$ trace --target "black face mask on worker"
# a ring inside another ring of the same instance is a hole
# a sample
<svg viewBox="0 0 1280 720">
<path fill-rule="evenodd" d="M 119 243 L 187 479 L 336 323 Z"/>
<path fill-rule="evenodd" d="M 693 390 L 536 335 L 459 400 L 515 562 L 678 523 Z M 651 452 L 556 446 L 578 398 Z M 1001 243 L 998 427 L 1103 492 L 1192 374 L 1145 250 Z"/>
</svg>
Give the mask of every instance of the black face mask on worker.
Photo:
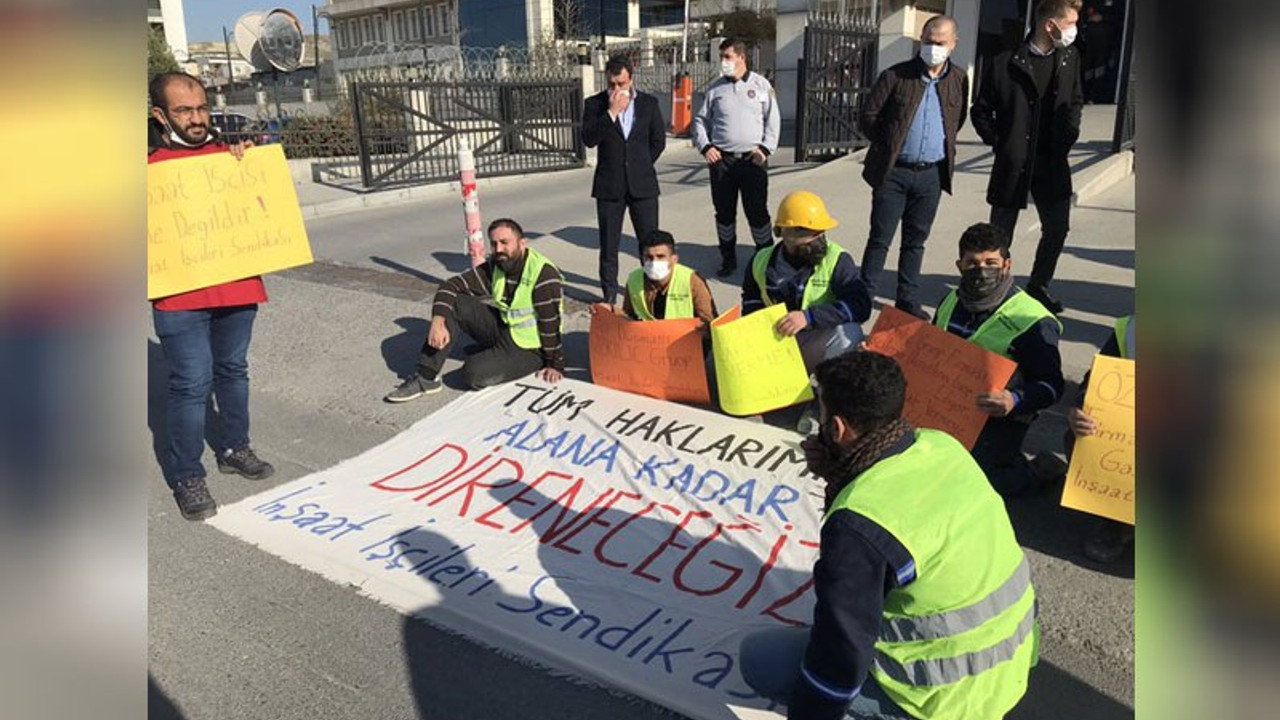
<svg viewBox="0 0 1280 720">
<path fill-rule="evenodd" d="M 828 246 L 827 238 L 823 235 L 803 244 L 794 245 L 791 249 L 790 256 L 794 261 L 816 267 L 821 263 L 827 252 Z"/>
<path fill-rule="evenodd" d="M 1000 287 L 1003 276 L 1003 268 L 999 267 L 976 266 L 962 271 L 961 276 L 961 288 L 966 295 L 976 298 L 988 296 Z"/>
</svg>

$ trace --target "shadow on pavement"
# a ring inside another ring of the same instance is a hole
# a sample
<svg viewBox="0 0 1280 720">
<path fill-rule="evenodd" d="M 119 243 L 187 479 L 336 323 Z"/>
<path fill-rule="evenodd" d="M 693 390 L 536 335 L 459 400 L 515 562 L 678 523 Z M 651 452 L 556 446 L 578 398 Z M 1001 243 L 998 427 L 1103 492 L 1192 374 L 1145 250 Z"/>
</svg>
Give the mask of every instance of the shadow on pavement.
<svg viewBox="0 0 1280 720">
<path fill-rule="evenodd" d="M 1005 717 L 1009 720 L 1130 720 L 1134 717 L 1134 709 L 1103 695 L 1088 684 L 1042 659 L 1030 674 L 1028 692 L 1014 709 Z"/>
<path fill-rule="evenodd" d="M 148 678 L 147 703 L 147 720 L 183 720 L 186 718 L 176 705 L 159 686 L 149 673 Z"/>
<path fill-rule="evenodd" d="M 405 377 L 415 371 L 418 356 L 431 324 L 423 317 L 400 317 L 393 322 L 401 328 L 401 333 L 385 338 L 381 344 L 381 353 L 387 368 L 398 376 Z"/>
<path fill-rule="evenodd" d="M 1135 249 L 1120 249 L 1073 247 L 1069 246 L 1064 248 L 1063 253 L 1072 255 L 1079 258 L 1099 263 L 1127 269 L 1134 269 L 1136 254 Z M 1134 212 L 1131 210 L 1123 210 L 1112 208 L 1090 208 L 1092 209 L 1123 212 Z"/>
</svg>

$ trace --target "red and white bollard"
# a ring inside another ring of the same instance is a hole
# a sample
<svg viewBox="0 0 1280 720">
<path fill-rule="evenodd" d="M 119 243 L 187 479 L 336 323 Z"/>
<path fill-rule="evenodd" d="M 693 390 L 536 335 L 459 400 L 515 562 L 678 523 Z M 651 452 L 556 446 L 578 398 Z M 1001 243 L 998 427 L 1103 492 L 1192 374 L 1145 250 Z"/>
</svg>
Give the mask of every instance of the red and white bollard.
<svg viewBox="0 0 1280 720">
<path fill-rule="evenodd" d="M 475 167 L 474 155 L 466 138 L 462 137 L 459 144 L 458 157 L 460 172 L 466 233 L 465 242 L 465 250 L 469 256 L 473 267 L 478 266 L 484 262 L 486 257 L 486 246 L 483 232 Z"/>
</svg>

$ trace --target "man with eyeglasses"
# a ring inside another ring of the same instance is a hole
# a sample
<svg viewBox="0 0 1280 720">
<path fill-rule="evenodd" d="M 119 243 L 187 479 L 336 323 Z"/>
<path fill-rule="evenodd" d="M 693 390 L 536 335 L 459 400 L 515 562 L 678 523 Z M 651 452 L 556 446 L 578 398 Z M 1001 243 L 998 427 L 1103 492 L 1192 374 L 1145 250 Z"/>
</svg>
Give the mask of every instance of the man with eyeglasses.
<svg viewBox="0 0 1280 720">
<path fill-rule="evenodd" d="M 275 470 L 250 448 L 247 355 L 258 304 L 268 300 L 261 277 L 254 276 L 153 300 L 153 324 L 169 367 L 167 421 L 167 439 L 162 460 L 163 469 L 184 519 L 203 520 L 216 514 L 216 504 L 207 487 L 203 459 L 206 411 L 210 394 L 215 396 L 221 428 L 220 436 L 212 440 L 219 472 L 239 474 L 254 481 L 268 478 Z M 149 83 L 151 110 L 148 164 L 228 151 L 240 160 L 252 142 L 225 144 L 211 126 L 206 92 L 199 80 L 181 71 L 160 74 Z"/>
</svg>

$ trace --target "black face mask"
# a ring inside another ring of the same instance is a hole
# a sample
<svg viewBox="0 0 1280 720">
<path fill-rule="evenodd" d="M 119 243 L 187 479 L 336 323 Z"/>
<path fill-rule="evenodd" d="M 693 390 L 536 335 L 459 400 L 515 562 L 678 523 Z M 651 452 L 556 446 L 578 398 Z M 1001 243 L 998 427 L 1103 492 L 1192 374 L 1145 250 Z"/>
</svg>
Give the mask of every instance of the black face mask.
<svg viewBox="0 0 1280 720">
<path fill-rule="evenodd" d="M 994 292 L 1000 285 L 1004 275 L 1004 270 L 1000 267 L 989 267 L 979 266 L 964 270 L 961 274 L 961 287 L 965 294 L 974 297 L 985 297 Z"/>
<path fill-rule="evenodd" d="M 795 261 L 815 267 L 821 263 L 827 253 L 828 245 L 827 239 L 823 236 L 820 236 L 805 244 L 795 246 L 791 251 L 790 255 Z"/>
</svg>

